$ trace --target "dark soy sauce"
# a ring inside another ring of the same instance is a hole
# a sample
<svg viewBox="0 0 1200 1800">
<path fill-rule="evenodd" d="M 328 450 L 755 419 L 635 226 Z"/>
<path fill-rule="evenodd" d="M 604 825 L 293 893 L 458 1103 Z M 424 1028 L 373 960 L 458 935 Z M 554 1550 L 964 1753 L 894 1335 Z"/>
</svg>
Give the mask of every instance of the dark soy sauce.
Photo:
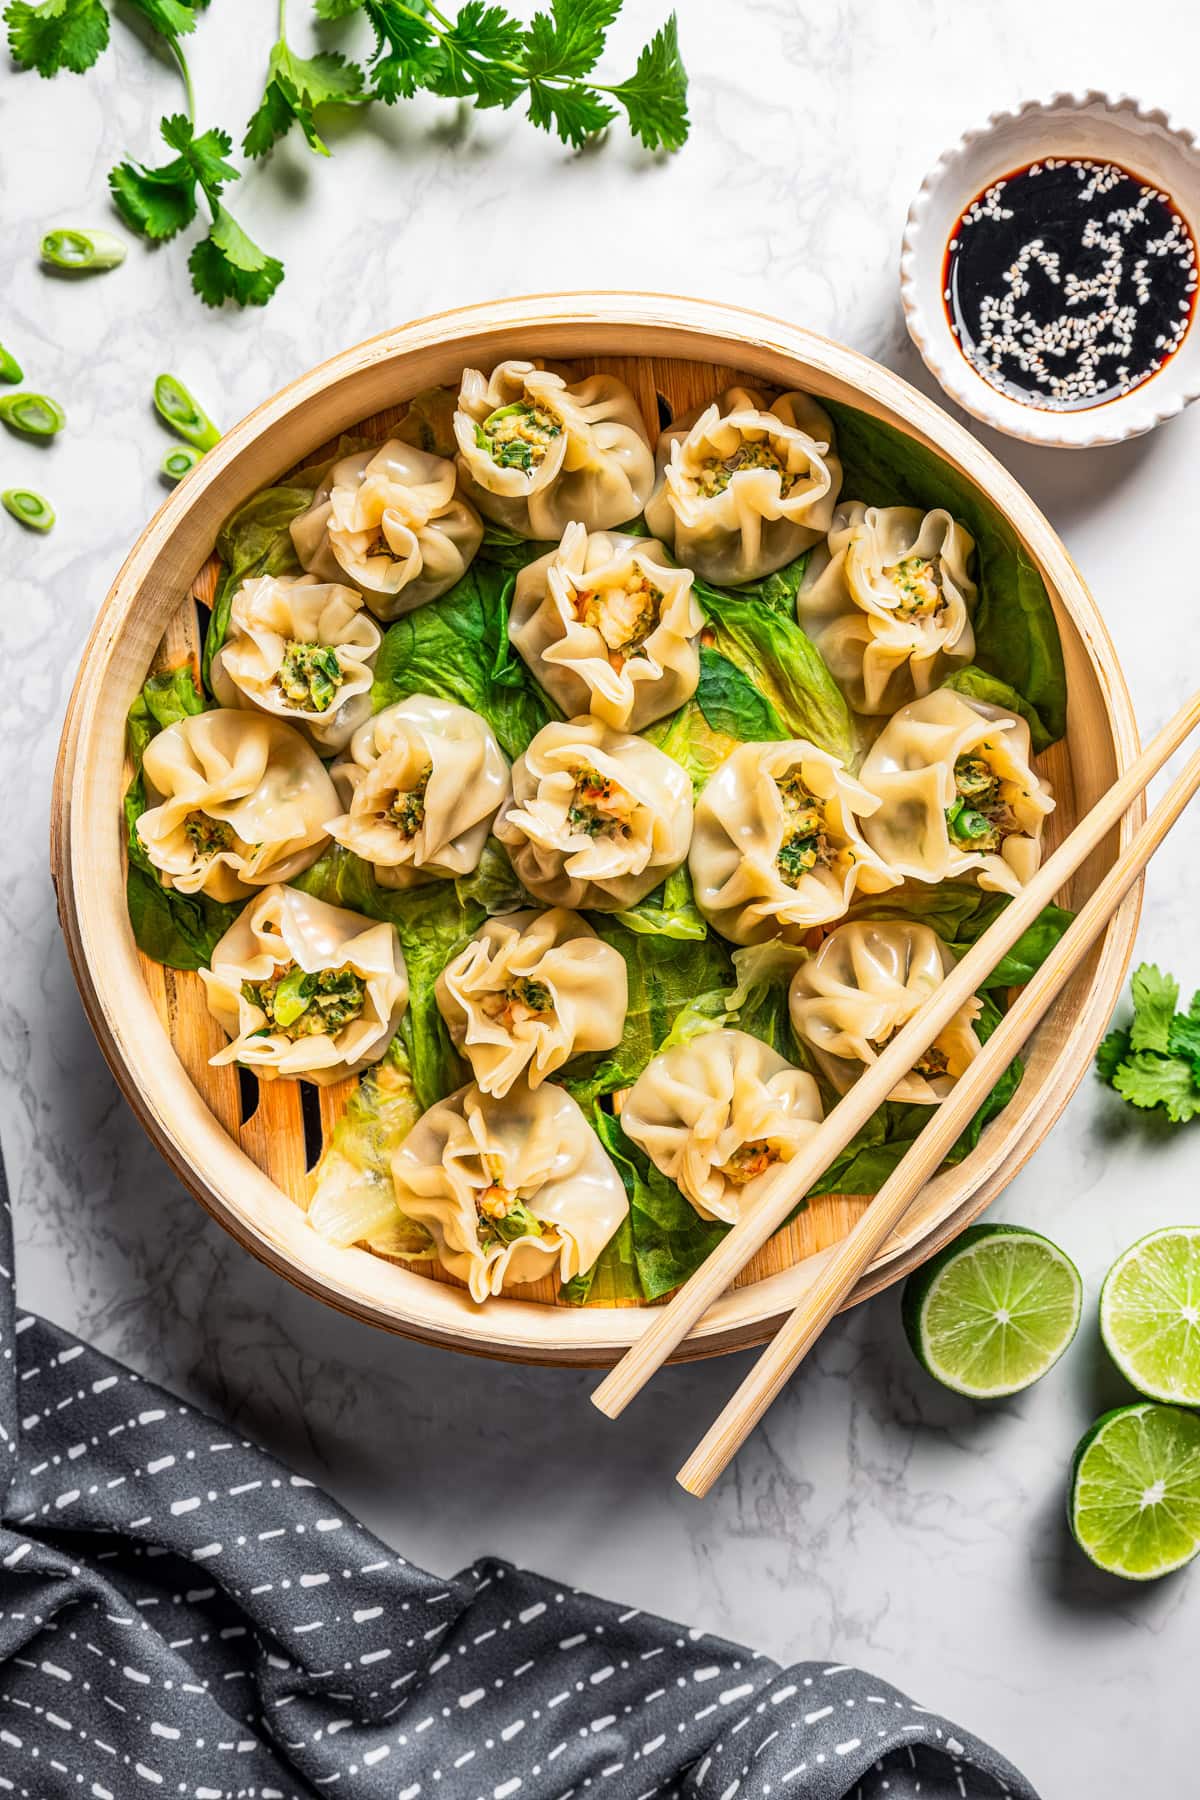
<svg viewBox="0 0 1200 1800">
<path fill-rule="evenodd" d="M 994 388 L 1033 408 L 1067 411 L 1092 407 L 1123 395 L 1153 376 L 1179 347 L 1192 322 L 1197 290 L 1196 248 L 1188 225 L 1167 195 L 1117 164 L 1049 157 L 996 180 L 966 207 L 946 247 L 943 293 L 951 327 L 967 360 Z"/>
</svg>

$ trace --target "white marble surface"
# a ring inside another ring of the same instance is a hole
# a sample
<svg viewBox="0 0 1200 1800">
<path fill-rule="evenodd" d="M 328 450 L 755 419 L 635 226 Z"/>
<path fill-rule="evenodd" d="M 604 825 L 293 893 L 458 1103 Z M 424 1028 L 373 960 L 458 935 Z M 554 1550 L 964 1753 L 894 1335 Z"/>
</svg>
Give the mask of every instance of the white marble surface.
<svg viewBox="0 0 1200 1800">
<path fill-rule="evenodd" d="M 895 269 L 907 200 L 944 143 L 994 109 L 1061 86 L 1125 88 L 1184 117 L 1194 100 L 1200 17 L 1180 0 L 974 3 L 945 0 L 683 0 L 683 40 L 694 83 L 692 144 L 667 165 L 642 157 L 620 132 L 599 152 L 575 159 L 511 116 L 457 123 L 452 106 L 427 103 L 335 128 L 329 164 L 290 143 L 236 195 L 238 216 L 288 263 L 288 280 L 266 312 L 210 314 L 190 296 L 183 254 L 134 246 L 123 270 L 81 285 L 39 274 L 35 244 L 48 224 L 104 221 L 104 172 L 125 151 L 154 156 L 154 122 L 178 104 L 176 82 L 125 31 L 88 78 L 0 75 L 0 336 L 68 410 L 71 428 L 45 453 L 4 435 L 0 485 L 29 480 L 55 498 L 61 524 L 44 542 L 2 520 L 4 657 L 0 1026 L 4 1143 L 15 1193 L 22 1299 L 231 1419 L 329 1486 L 410 1557 L 447 1571 L 485 1548 L 755 1643 L 779 1658 L 831 1654 L 871 1666 L 996 1741 L 1053 1800 L 1124 1795 L 1191 1791 L 1184 1708 L 1193 1702 L 1199 1574 L 1140 1590 L 1101 1579 L 1070 1546 L 1063 1524 L 1064 1475 L 1076 1437 L 1100 1408 L 1124 1397 L 1088 1320 L 1065 1365 L 1017 1402 L 980 1412 L 933 1387 L 908 1357 L 891 1294 L 837 1323 L 722 1485 L 701 1505 L 674 1488 L 671 1472 L 737 1379 L 737 1361 L 671 1372 L 620 1426 L 606 1425 L 586 1402 L 589 1377 L 469 1362 L 393 1340 L 317 1307 L 238 1251 L 173 1181 L 119 1097 L 84 1022 L 53 916 L 46 857 L 48 794 L 61 716 L 86 630 L 124 553 L 162 494 L 154 472 L 166 443 L 148 404 L 154 374 L 171 367 L 228 423 L 311 363 L 376 330 L 462 301 L 555 286 L 642 286 L 740 301 L 814 326 L 924 380 L 898 318 Z M 1089 579 L 1120 648 L 1144 729 L 1178 705 L 1200 666 L 1193 537 L 1200 408 L 1148 441 L 1086 455 L 992 445 L 1040 500 Z M 1053 1234 L 1082 1266 L 1091 1299 L 1114 1252 L 1152 1225 L 1200 1216 L 1200 1127 L 1152 1140 L 1087 1080 L 1049 1142 L 995 1210 Z M 201 119 L 241 128 L 270 42 L 271 0 L 214 7 L 194 46 Z M 1200 985 L 1194 921 L 1200 855 L 1194 818 L 1153 866 L 1141 948 Z M 628 0 L 614 69 L 662 17 L 660 0 Z"/>
</svg>

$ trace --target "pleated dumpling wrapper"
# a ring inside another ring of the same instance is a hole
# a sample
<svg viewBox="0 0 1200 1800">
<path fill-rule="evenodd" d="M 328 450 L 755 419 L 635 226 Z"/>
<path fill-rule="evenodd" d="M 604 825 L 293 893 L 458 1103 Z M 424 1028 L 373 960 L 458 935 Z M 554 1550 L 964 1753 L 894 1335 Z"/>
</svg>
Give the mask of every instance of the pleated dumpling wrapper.
<svg viewBox="0 0 1200 1800">
<path fill-rule="evenodd" d="M 290 529 L 296 553 L 303 567 L 325 581 L 349 580 L 378 618 L 388 622 L 444 594 L 467 570 L 482 540 L 482 523 L 474 509 L 458 492 L 455 464 L 394 437 L 381 447 L 340 458 L 328 471 L 309 508 L 292 521 Z"/>
<path fill-rule="evenodd" d="M 874 508 L 854 501 L 837 509 L 826 543 L 813 549 L 797 599 L 798 621 L 815 644 L 856 712 L 868 716 L 886 714 L 934 689 L 956 663 L 970 662 L 975 649 L 972 619 L 978 593 L 969 571 L 975 541 L 949 513 L 940 509 L 926 513 L 907 507 Z"/>
<path fill-rule="evenodd" d="M 551 1273 L 556 1266 L 563 1283 L 590 1268 L 627 1215 L 628 1203 L 622 1179 L 575 1101 L 561 1088 L 548 1082 L 533 1091 L 522 1081 L 502 1099 L 486 1096 L 472 1083 L 427 1110 L 391 1159 L 397 1202 L 404 1216 L 427 1227 L 443 1266 L 466 1283 L 475 1302 Z"/>
<path fill-rule="evenodd" d="M 600 939 L 577 914 L 560 907 L 543 912 L 527 910 L 489 919 L 443 970 L 436 983 L 436 1001 L 454 1042 L 470 1062 L 475 1080 L 483 1093 L 503 1097 L 522 1075 L 534 1089 L 575 1054 L 612 1048 L 621 1040 L 628 1003 L 627 967 L 620 952 Z"/>
<path fill-rule="evenodd" d="M 558 541 L 569 523 L 578 521 L 597 532 L 626 523 L 641 513 L 654 481 L 654 459 L 647 430 L 630 389 L 612 375 L 593 375 L 573 383 L 528 361 L 508 361 L 496 366 L 489 379 L 473 368 L 464 371 L 454 423 L 462 488 L 484 515 L 524 537 Z"/>
<path fill-rule="evenodd" d="M 913 921 L 850 921 L 835 928 L 794 972 L 789 987 L 789 1011 L 796 1036 L 809 1046 L 822 1070 L 838 1093 L 844 1093 L 936 989 L 955 964 L 954 955 L 930 927 Z M 982 1048 L 974 1028 L 983 1006 L 974 996 L 966 1002 L 888 1098 L 909 1104 L 935 1104 L 944 1099 Z"/>
<path fill-rule="evenodd" d="M 686 858 L 692 830 L 692 787 L 681 765 L 639 737 L 614 731 L 597 718 L 581 717 L 544 726 L 512 768 L 513 805 L 496 821 L 496 836 L 508 847 L 515 872 L 527 890 L 545 905 L 611 911 L 631 907 L 676 870 Z"/>
<path fill-rule="evenodd" d="M 865 840 L 859 823 L 879 802 L 834 757 L 804 739 L 741 744 L 722 763 L 699 797 L 689 861 L 697 904 L 715 929 L 733 942 L 750 945 L 779 935 L 798 943 L 814 927 L 843 917 L 856 893 L 875 894 L 897 885 L 899 879 Z"/>
<path fill-rule="evenodd" d="M 453 878 L 476 869 L 497 811 L 510 793 L 508 765 L 490 728 L 481 717 L 466 707 L 428 695 L 414 695 L 374 715 L 353 734 L 348 757 L 335 765 L 333 775 L 349 806 L 331 819 L 328 829 L 337 842 L 372 864 L 379 884 L 395 888 L 408 887 L 434 877 Z"/>
<path fill-rule="evenodd" d="M 1050 790 L 1032 769 L 1029 727 L 1018 715 L 943 688 L 900 709 L 885 726 L 865 758 L 860 774 L 864 786 L 880 801 L 863 826 L 872 848 L 903 878 L 931 882 L 973 875 L 980 887 L 1016 895 L 1040 866 L 1044 823 L 1055 804 Z"/>
<path fill-rule="evenodd" d="M 650 532 L 670 546 L 677 560 L 712 582 L 735 584 L 754 580 L 789 563 L 828 532 L 843 478 L 832 420 L 812 398 L 798 392 L 785 393 L 768 406 L 766 396 L 755 390 L 731 387 L 706 406 L 687 413 L 665 430 L 658 441 L 658 481 L 644 512 Z"/>
<path fill-rule="evenodd" d="M 289 724 L 261 713 L 221 708 L 187 717 L 161 731 L 146 747 L 142 766 L 150 804 L 135 824 L 139 838 L 165 886 L 227 902 L 246 897 L 257 888 L 293 877 L 314 862 L 328 842 L 327 822 L 340 811 L 337 793 L 323 764 L 305 738 Z"/>
<path fill-rule="evenodd" d="M 691 590 L 694 577 L 689 570 L 667 566 L 663 546 L 655 540 L 607 532 L 590 532 L 579 522 L 570 523 L 558 548 L 525 567 L 517 576 L 509 620 L 509 637 L 539 682 L 569 717 L 589 712 L 616 730 L 637 731 L 683 704 L 695 692 L 699 678 L 698 640 L 704 618 Z"/>
<path fill-rule="evenodd" d="M 371 712 L 370 692 L 374 664 L 383 636 L 365 608 L 361 595 L 341 582 L 322 583 L 312 574 L 296 577 L 263 576 L 244 581 L 233 598 L 225 639 L 212 664 L 212 687 L 222 706 L 257 709 L 289 721 L 326 752 L 341 749 Z"/>
<path fill-rule="evenodd" d="M 250 902 L 214 948 L 210 969 L 198 971 L 206 986 L 209 1009 L 232 1041 L 209 1060 L 214 1066 L 238 1062 L 266 1080 L 295 1076 L 323 1086 L 339 1080 L 382 1058 L 408 1004 L 408 979 L 395 926 L 328 904 L 291 887 L 275 885 Z"/>
<path fill-rule="evenodd" d="M 824 1116 L 818 1086 L 813 1076 L 792 1066 L 761 1040 L 739 1030 L 720 1028 L 697 1036 L 653 1057 L 630 1090 L 621 1114 L 622 1129 L 681 1190 L 701 1216 L 733 1224 L 753 1206 L 764 1181 L 777 1164 L 788 1162 L 814 1134 Z"/>
</svg>

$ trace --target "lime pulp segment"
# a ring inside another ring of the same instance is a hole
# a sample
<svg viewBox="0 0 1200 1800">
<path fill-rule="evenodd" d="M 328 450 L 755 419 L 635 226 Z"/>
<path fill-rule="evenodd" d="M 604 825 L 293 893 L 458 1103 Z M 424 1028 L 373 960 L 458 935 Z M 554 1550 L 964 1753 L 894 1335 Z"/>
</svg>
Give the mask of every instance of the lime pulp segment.
<svg viewBox="0 0 1200 1800">
<path fill-rule="evenodd" d="M 1200 1226 L 1163 1228 L 1138 1241 L 1118 1259 L 1106 1278 L 1100 1300 L 1101 1333 L 1107 1349 L 1124 1376 L 1137 1390 L 1155 1400 L 1200 1406 Z"/>
<path fill-rule="evenodd" d="M 1069 1505 L 1070 1526 L 1078 1543 L 1098 1567 L 1127 1579 L 1150 1580 L 1172 1572 L 1192 1560 L 1200 1549 L 1200 1417 L 1175 1407 L 1142 1402 L 1105 1414 L 1083 1439 L 1076 1452 Z"/>
<path fill-rule="evenodd" d="M 927 1371 L 950 1389 L 975 1398 L 1001 1397 L 1021 1391 L 1045 1374 L 1061 1356 L 1075 1335 L 1082 1308 L 1082 1284 L 1074 1264 L 1054 1245 L 1036 1233 L 1013 1227 L 985 1225 L 971 1228 L 907 1282 L 904 1298 L 904 1324 L 912 1347 Z"/>
</svg>

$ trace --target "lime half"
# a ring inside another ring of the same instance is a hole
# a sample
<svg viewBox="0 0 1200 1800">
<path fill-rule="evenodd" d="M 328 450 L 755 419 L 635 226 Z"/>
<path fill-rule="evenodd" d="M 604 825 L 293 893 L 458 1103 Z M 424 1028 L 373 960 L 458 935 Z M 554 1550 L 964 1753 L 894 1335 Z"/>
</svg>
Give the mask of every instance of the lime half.
<svg viewBox="0 0 1200 1800">
<path fill-rule="evenodd" d="M 1127 1381 L 1152 1399 L 1200 1406 L 1200 1226 L 1180 1226 L 1161 1229 L 1136 1242 L 1113 1266 L 1103 1284 L 1100 1303 L 1100 1327 L 1105 1346 Z"/>
<path fill-rule="evenodd" d="M 1103 1570 L 1133 1580 L 1152 1580 L 1182 1567 L 1200 1552 L 1200 1419 L 1180 1408 L 1146 1402 L 1108 1411 L 1085 1435 L 1075 1453 L 1069 1502 L 1071 1532 L 1090 1559 Z"/>
<path fill-rule="evenodd" d="M 1060 1249 L 1040 1235 L 1016 1226 L 986 1225 L 973 1227 L 906 1281 L 901 1312 L 909 1342 L 924 1368 L 944 1385 L 961 1394 L 980 1399 L 1011 1395 L 1034 1383 L 1052 1367 L 1073 1339 L 1081 1316 L 1082 1286 L 1077 1269 Z"/>
</svg>

